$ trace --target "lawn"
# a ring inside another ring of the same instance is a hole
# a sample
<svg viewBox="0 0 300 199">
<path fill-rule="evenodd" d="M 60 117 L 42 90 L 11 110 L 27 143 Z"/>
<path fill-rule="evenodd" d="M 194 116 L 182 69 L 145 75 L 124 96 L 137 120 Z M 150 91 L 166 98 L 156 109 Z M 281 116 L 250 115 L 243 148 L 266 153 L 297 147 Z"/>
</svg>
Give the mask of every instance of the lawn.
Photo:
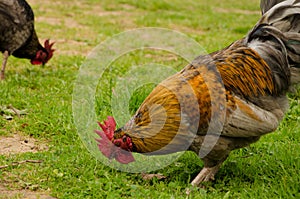
<svg viewBox="0 0 300 199">
<path fill-rule="evenodd" d="M 300 164 L 300 88 L 293 94 L 288 94 L 291 107 L 276 132 L 262 137 L 260 141 L 244 149 L 233 151 L 216 176 L 215 181 L 206 185 L 206 189 L 194 189 L 190 195 L 186 195 L 186 191 L 192 178 L 198 174 L 203 164 L 193 153 L 187 152 L 183 154 L 173 163 L 150 173 L 161 173 L 166 178 L 145 180 L 140 173 L 123 172 L 110 167 L 103 163 L 101 158 L 95 158 L 86 147 L 88 141 L 82 142 L 81 137 L 93 140 L 94 133 L 80 123 L 80 117 L 85 121 L 87 114 L 74 113 L 74 105 L 78 106 L 74 93 L 79 85 L 78 81 L 87 57 L 92 57 L 94 48 L 102 42 L 109 41 L 117 34 L 137 28 L 154 27 L 164 28 L 183 33 L 186 37 L 198 42 L 207 53 L 223 48 L 246 35 L 260 17 L 259 0 L 242 1 L 232 0 L 225 1 L 161 0 L 144 1 L 130 0 L 101 1 L 91 0 L 61 0 L 49 1 L 28 0 L 34 10 L 36 19 L 35 27 L 41 41 L 49 38 L 55 42 L 55 55 L 45 67 L 31 66 L 29 61 L 10 57 L 7 65 L 6 80 L 0 83 L 0 140 L 18 135 L 18 139 L 34 140 L 35 146 L 30 147 L 27 152 L 9 154 L 0 152 L 0 165 L 9 165 L 0 170 L 0 198 L 22 198 L 26 193 L 34 197 L 38 194 L 41 198 L 49 196 L 56 198 L 214 198 L 300 198 L 299 176 Z M 95 106 L 96 120 L 91 122 L 96 125 L 96 121 L 105 119 L 107 115 L 116 114 L 120 126 L 127 118 L 122 114 L 125 107 L 125 115 L 132 114 L 159 79 L 155 79 L 153 83 L 136 84 L 131 96 L 115 98 L 114 91 L 122 92 L 122 84 L 129 85 L 136 80 L 128 81 L 127 76 L 133 66 L 147 66 L 154 63 L 157 70 L 150 74 L 146 69 L 144 78 L 151 81 L 152 76 L 161 78 L 184 67 L 188 63 L 184 58 L 173 53 L 162 50 L 139 49 L 119 55 L 101 74 L 92 74 L 99 78 L 97 83 L 87 80 L 96 85 Z M 12 112 L 5 112 L 3 107 L 13 107 L 26 113 L 19 117 Z M 82 136 L 85 128 L 89 136 Z M 9 121 L 6 116 L 14 116 Z M 184 49 L 191 50 L 188 44 Z M 164 71 L 158 66 L 167 67 Z M 14 163 L 29 160 L 20 164 Z M 127 40 L 130 44 L 135 41 Z M 101 60 L 94 65 L 101 64 Z M 126 99 L 128 103 L 123 106 Z"/>
</svg>

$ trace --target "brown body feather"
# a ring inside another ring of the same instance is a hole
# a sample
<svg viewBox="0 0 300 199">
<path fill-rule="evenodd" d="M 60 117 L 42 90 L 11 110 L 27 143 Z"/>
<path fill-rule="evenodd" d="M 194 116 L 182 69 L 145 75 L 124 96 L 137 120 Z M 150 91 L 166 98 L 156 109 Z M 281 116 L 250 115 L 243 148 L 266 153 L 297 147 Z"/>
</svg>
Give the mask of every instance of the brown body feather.
<svg viewBox="0 0 300 199">
<path fill-rule="evenodd" d="M 222 106 L 226 107 L 227 118 L 233 113 L 238 106 L 236 96 L 249 101 L 254 98 L 279 95 L 275 89 L 271 70 L 262 58 L 253 50 L 244 46 L 240 45 L 235 44 L 231 47 L 217 53 L 212 56 L 200 57 L 181 71 L 165 80 L 153 90 L 140 107 L 135 115 L 129 123 L 123 127 L 122 131 L 132 138 L 134 146 L 134 152 L 145 153 L 153 152 L 169 145 L 176 135 L 180 135 L 174 144 L 174 147 L 169 146 L 165 153 L 174 152 L 186 149 L 186 144 L 192 142 L 188 139 L 194 139 L 191 128 L 197 127 L 197 135 L 205 135 L 210 124 L 212 111 L 221 112 L 217 110 L 212 110 L 212 107 L 219 108 Z M 189 106 L 183 111 L 180 105 L 191 103 L 192 98 L 197 99 L 198 107 Z M 239 103 L 242 108 L 248 111 L 249 117 L 255 119 L 259 119 L 252 110 L 245 105 L 244 106 Z M 211 91 L 207 85 L 214 89 L 218 92 L 219 99 L 215 99 L 211 101 Z M 225 105 L 222 96 L 226 96 L 226 103 Z M 196 117 L 200 113 L 200 120 Z M 220 104 L 214 106 L 211 103 Z M 180 125 L 183 129 L 179 130 Z M 184 119 L 186 124 L 182 123 Z M 192 93 L 187 91 L 192 90 Z"/>
</svg>

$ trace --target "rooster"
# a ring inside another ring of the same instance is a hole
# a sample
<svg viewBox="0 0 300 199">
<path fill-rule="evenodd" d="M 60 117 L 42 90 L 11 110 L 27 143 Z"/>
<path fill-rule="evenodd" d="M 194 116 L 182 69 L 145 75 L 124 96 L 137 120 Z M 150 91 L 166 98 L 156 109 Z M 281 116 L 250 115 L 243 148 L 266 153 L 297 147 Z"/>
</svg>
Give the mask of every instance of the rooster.
<svg viewBox="0 0 300 199">
<path fill-rule="evenodd" d="M 115 159 L 121 163 L 127 164 L 135 160 L 132 154 L 133 152 L 147 155 L 166 154 L 187 150 L 193 151 L 200 156 L 204 163 L 204 167 L 191 183 L 195 186 L 199 186 L 203 182 L 213 180 L 215 175 L 232 150 L 245 147 L 259 140 L 262 135 L 275 131 L 288 108 L 288 101 L 286 94 L 293 85 L 300 83 L 300 0 L 275 1 L 271 0 L 261 0 L 262 17 L 250 32 L 243 38 L 233 43 L 226 48 L 210 54 L 198 57 L 179 72 L 163 81 L 153 89 L 143 102 L 134 115 L 124 126 L 116 130 L 116 123 L 111 115 L 104 123 L 98 123 L 102 130 L 95 130 L 100 137 L 97 143 L 102 154 L 111 159 Z"/>
<path fill-rule="evenodd" d="M 19 58 L 26 58 L 31 60 L 31 64 L 36 65 L 45 64 L 52 57 L 54 50 L 52 49 L 53 43 L 50 43 L 48 39 L 44 43 L 44 48 L 40 43 L 34 28 L 34 14 L 29 4 L 24 0 L 0 0 L 0 22 L 1 20 L 0 29 L 0 50 L 3 54 L 3 59 L 1 71 L 0 76 L 0 80 L 4 78 L 5 69 L 8 57 L 12 55 Z"/>
</svg>

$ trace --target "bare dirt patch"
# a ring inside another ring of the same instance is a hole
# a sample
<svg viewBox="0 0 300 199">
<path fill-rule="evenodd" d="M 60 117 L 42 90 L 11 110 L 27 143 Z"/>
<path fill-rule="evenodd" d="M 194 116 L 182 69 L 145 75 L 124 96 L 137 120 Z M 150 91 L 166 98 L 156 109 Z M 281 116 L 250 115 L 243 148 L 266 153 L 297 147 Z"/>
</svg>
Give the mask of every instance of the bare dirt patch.
<svg viewBox="0 0 300 199">
<path fill-rule="evenodd" d="M 170 28 L 174 30 L 175 30 L 188 34 L 203 35 L 204 33 L 204 31 L 199 29 L 191 28 L 192 27 L 183 26 L 176 24 L 170 24 L 169 27 Z"/>
<path fill-rule="evenodd" d="M 87 44 L 89 43 L 82 41 L 76 41 L 71 39 L 53 38 L 53 39 L 55 42 L 56 53 L 61 54 L 73 56 L 86 56 L 92 49 L 92 47 Z"/>
<path fill-rule="evenodd" d="M 9 190 L 1 185 L 0 186 L 0 199 L 9 199 L 14 198 L 31 199 L 55 199 L 54 197 L 50 196 L 43 192 L 35 192 L 28 190 Z"/>
<path fill-rule="evenodd" d="M 0 137 L 0 155 L 7 155 L 20 153 L 31 152 L 36 152 L 41 151 L 49 149 L 48 148 L 45 144 L 41 143 L 33 138 L 28 137 L 19 135 L 20 134 L 13 134 L 12 136 L 6 137 Z"/>
<path fill-rule="evenodd" d="M 35 21 L 38 22 L 44 22 L 51 25 L 62 25 L 62 20 L 58 18 L 50 17 L 38 16 L 40 17 L 35 17 Z"/>
<path fill-rule="evenodd" d="M 260 13 L 260 11 L 243 10 L 239 9 L 229 9 L 219 8 L 215 8 L 215 11 L 221 13 L 233 13 L 238 14 L 253 15 L 259 15 Z"/>
</svg>

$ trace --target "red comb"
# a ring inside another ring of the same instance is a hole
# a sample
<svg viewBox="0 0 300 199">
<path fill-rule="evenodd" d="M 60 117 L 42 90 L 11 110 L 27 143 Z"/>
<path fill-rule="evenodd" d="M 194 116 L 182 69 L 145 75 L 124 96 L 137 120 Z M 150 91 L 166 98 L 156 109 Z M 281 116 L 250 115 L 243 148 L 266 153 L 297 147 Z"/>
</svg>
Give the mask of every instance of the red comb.
<svg viewBox="0 0 300 199">
<path fill-rule="evenodd" d="M 116 123 L 113 117 L 112 116 L 108 116 L 107 118 L 108 119 L 104 121 L 104 124 L 101 124 L 99 121 L 98 124 L 101 128 L 102 129 L 106 136 L 109 140 L 112 140 L 114 133 L 114 131 L 116 127 Z"/>
<path fill-rule="evenodd" d="M 52 47 L 54 44 L 54 42 L 52 43 L 49 42 L 49 39 L 47 39 L 44 43 L 44 47 L 46 50 L 48 54 L 48 55 L 45 61 L 46 62 L 52 58 L 53 54 L 53 53 L 55 50 L 56 49 L 52 49 Z"/>
</svg>

